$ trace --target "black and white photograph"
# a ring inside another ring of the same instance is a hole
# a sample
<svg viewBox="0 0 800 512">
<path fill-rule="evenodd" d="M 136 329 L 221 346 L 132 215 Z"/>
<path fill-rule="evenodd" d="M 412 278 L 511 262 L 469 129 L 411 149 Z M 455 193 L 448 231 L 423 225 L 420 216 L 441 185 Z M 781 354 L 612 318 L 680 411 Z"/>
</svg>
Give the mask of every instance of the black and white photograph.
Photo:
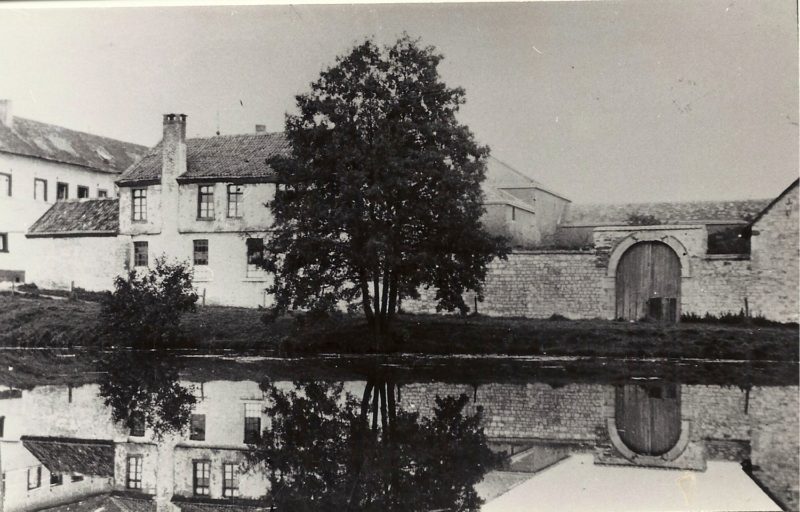
<svg viewBox="0 0 800 512">
<path fill-rule="evenodd" d="M 797 0 L 631 0 L 456 2 L 108 0 L 0 3 L 0 512 L 553 512 L 796 511 L 800 509 L 800 155 Z"/>
</svg>

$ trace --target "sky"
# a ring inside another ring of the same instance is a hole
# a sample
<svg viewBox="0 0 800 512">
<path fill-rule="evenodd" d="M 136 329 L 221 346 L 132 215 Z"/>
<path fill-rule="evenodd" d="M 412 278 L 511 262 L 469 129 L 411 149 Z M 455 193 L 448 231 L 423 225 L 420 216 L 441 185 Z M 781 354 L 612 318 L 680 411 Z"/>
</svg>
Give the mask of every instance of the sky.
<svg viewBox="0 0 800 512">
<path fill-rule="evenodd" d="M 161 137 L 161 114 L 171 112 L 186 113 L 188 136 L 254 132 L 254 124 L 265 124 L 270 131 L 282 130 L 286 112 L 295 112 L 295 100 L 324 69 L 366 37 L 390 44 L 405 31 L 445 55 L 439 73 L 448 85 L 464 87 L 467 101 L 458 117 L 499 158 L 576 202 L 623 202 L 763 198 L 775 197 L 798 176 L 798 53 L 797 10 L 795 0 L 662 1 L 224 6 L 65 8 L 0 7 L 0 98 L 12 99 L 14 115 L 147 145 L 155 145 Z"/>
</svg>

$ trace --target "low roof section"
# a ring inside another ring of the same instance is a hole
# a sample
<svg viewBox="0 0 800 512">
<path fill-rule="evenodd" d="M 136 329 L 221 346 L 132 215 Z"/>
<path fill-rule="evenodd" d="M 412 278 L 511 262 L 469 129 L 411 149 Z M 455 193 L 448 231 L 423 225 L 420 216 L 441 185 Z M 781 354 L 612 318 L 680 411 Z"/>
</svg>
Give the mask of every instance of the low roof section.
<svg viewBox="0 0 800 512">
<path fill-rule="evenodd" d="M 182 183 L 225 181 L 250 182 L 273 182 L 276 174 L 267 161 L 273 157 L 288 155 L 290 151 L 289 143 L 283 132 L 219 136 L 204 138 L 186 139 L 186 161 L 187 169 L 177 180 Z M 118 186 L 135 186 L 160 183 L 162 168 L 162 145 L 160 143 L 154 147 L 137 163 L 125 171 L 117 181 Z"/>
<path fill-rule="evenodd" d="M 49 208 L 28 230 L 26 237 L 30 238 L 43 237 L 71 237 L 94 236 L 117 236 L 119 229 L 119 200 L 112 198 L 98 198 L 94 199 L 78 199 L 58 201 Z"/>
<path fill-rule="evenodd" d="M 14 117 L 9 126 L 0 122 L 0 152 L 26 156 L 75 165 L 101 172 L 119 174 L 140 159 L 147 152 L 147 147 L 106 137 L 95 135 L 29 119 Z"/>
<path fill-rule="evenodd" d="M 114 477 L 114 441 L 106 440 L 48 437 L 22 436 L 20 439 L 24 447 L 36 457 L 51 473 L 60 474 L 77 474 L 98 477 Z"/>
<path fill-rule="evenodd" d="M 40 512 L 152 512 L 156 512 L 157 505 L 152 496 L 131 491 L 114 491 L 110 493 L 104 493 L 86 497 L 82 497 L 71 502 L 40 510 Z"/>
<path fill-rule="evenodd" d="M 487 184 L 496 188 L 503 189 L 516 189 L 535 188 L 556 196 L 566 201 L 570 201 L 567 197 L 542 184 L 525 173 L 498 159 L 493 156 L 489 156 L 487 160 L 486 179 Z"/>
<path fill-rule="evenodd" d="M 631 216 L 647 216 L 652 217 L 662 224 L 723 224 L 727 223 L 742 224 L 750 222 L 770 203 L 770 199 L 759 199 L 757 200 L 676 202 L 605 204 L 571 204 L 567 206 L 562 226 L 571 227 L 622 226 L 629 224 Z"/>
</svg>

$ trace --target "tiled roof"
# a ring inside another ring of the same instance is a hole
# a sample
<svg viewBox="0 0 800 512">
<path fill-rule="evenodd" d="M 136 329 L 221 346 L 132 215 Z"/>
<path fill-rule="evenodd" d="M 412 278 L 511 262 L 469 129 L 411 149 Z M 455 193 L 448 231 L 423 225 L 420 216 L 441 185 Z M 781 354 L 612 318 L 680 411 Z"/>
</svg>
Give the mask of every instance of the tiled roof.
<svg viewBox="0 0 800 512">
<path fill-rule="evenodd" d="M 0 122 L 0 152 L 22 155 L 81 166 L 104 172 L 117 174 L 122 172 L 144 155 L 148 148 L 144 146 L 77 131 L 37 121 L 14 117 L 10 127 Z"/>
<path fill-rule="evenodd" d="M 513 206 L 529 212 L 534 213 L 534 207 L 505 191 L 493 187 L 484 183 L 482 187 L 484 194 L 484 199 L 483 204 L 487 205 L 498 204 Z"/>
<path fill-rule="evenodd" d="M 546 187 L 541 183 L 527 175 L 527 174 L 490 155 L 487 160 L 486 183 L 496 188 L 536 188 L 565 199 L 565 196 Z"/>
<path fill-rule="evenodd" d="M 156 504 L 152 497 L 148 495 L 143 495 L 136 496 L 134 493 L 125 491 L 123 492 L 116 491 L 112 493 L 105 493 L 88 497 L 82 497 L 70 503 L 60 505 L 50 508 L 43 509 L 39 512 L 96 512 L 100 511 L 105 512 L 156 512 Z"/>
<path fill-rule="evenodd" d="M 41 236 L 87 236 L 116 235 L 118 231 L 119 216 L 118 212 L 119 206 L 118 199 L 107 198 L 97 199 L 79 199 L 58 201 L 49 209 L 29 228 L 27 236 L 32 237 Z"/>
<path fill-rule="evenodd" d="M 749 222 L 771 201 L 767 199 L 761 200 L 678 202 L 610 204 L 578 204 L 572 203 L 567 206 L 562 225 L 573 226 L 593 226 L 626 225 L 630 215 L 653 216 L 663 224 L 731 222 Z"/>
<path fill-rule="evenodd" d="M 171 500 L 172 504 L 178 508 L 183 512 L 212 512 L 216 511 L 235 512 L 266 512 L 271 509 L 269 503 L 265 500 L 259 500 L 236 498 L 216 499 L 201 497 L 189 497 L 176 495 Z"/>
<path fill-rule="evenodd" d="M 764 215 L 776 204 L 786 195 L 794 189 L 796 189 L 800 183 L 800 178 L 793 182 L 785 189 L 774 199 L 767 205 L 753 218 L 751 223 L 754 224 Z"/>
<path fill-rule="evenodd" d="M 242 135 L 220 136 L 205 138 L 186 139 L 186 149 L 187 171 L 178 177 L 180 181 L 205 180 L 246 179 L 256 179 L 260 181 L 269 181 L 274 178 L 274 171 L 266 162 L 269 158 L 279 155 L 288 155 L 290 149 L 288 141 L 282 132 Z M 135 165 L 127 170 L 117 181 L 121 186 L 149 182 L 158 182 L 161 177 L 162 158 L 161 143 L 153 148 Z"/>
<path fill-rule="evenodd" d="M 52 473 L 65 474 L 76 473 L 87 476 L 114 477 L 114 445 L 112 441 L 83 439 L 22 436 L 21 440 L 25 448 L 30 452 Z"/>
</svg>

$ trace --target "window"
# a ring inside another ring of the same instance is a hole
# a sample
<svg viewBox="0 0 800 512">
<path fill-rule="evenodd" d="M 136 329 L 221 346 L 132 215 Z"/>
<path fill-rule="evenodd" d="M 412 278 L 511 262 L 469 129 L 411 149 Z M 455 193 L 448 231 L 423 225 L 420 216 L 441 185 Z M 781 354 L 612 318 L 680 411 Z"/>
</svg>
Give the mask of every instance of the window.
<svg viewBox="0 0 800 512">
<path fill-rule="evenodd" d="M 260 404 L 256 403 L 245 403 L 244 443 L 253 444 L 259 441 L 261 430 L 261 411 Z"/>
<path fill-rule="evenodd" d="M 44 179 L 34 178 L 34 199 L 37 200 L 47 201 L 47 181 Z"/>
<path fill-rule="evenodd" d="M 77 197 L 80 198 L 89 198 L 89 188 L 84 186 L 78 186 L 77 189 Z"/>
<path fill-rule="evenodd" d="M 132 189 L 132 221 L 147 221 L 147 214 L 146 210 L 147 206 L 147 189 Z"/>
<path fill-rule="evenodd" d="M 205 414 L 191 414 L 191 421 L 190 440 L 196 440 L 201 441 L 205 440 Z"/>
<path fill-rule="evenodd" d="M 200 186 L 198 189 L 198 219 L 209 220 L 214 218 L 213 188 L 213 186 Z"/>
<path fill-rule="evenodd" d="M 135 411 L 130 414 L 129 419 L 130 436 L 137 437 L 143 437 L 145 433 L 145 417 L 143 412 L 139 411 Z"/>
<path fill-rule="evenodd" d="M 193 461 L 193 486 L 194 494 L 200 496 L 205 496 L 209 495 L 210 467 L 210 461 Z"/>
<path fill-rule="evenodd" d="M 4 437 L 4 424 L 5 416 L 0 416 L 0 438 Z"/>
<path fill-rule="evenodd" d="M 264 260 L 264 240 L 260 238 L 249 238 L 246 240 L 247 250 L 247 261 L 248 265 L 258 265 Z"/>
<path fill-rule="evenodd" d="M 6 233 L 0 233 L 0 252 L 9 252 L 8 243 L 8 234 Z"/>
<path fill-rule="evenodd" d="M 68 199 L 69 194 L 68 193 L 68 184 L 66 183 L 61 182 L 57 182 L 57 200 L 64 200 Z"/>
<path fill-rule="evenodd" d="M 38 466 L 34 468 L 28 468 L 27 475 L 27 489 L 30 490 L 39 488 L 41 486 L 42 472 L 42 466 Z"/>
<path fill-rule="evenodd" d="M 228 185 L 227 189 L 228 199 L 227 217 L 232 218 L 238 218 L 242 217 L 241 204 L 242 206 L 243 193 L 244 187 L 240 185 Z"/>
<path fill-rule="evenodd" d="M 97 197 L 100 198 L 104 198 L 108 197 L 108 193 L 107 190 L 103 189 L 98 189 L 98 193 Z"/>
<path fill-rule="evenodd" d="M 209 247 L 207 239 L 201 239 L 199 240 L 194 240 L 193 243 L 194 256 L 193 257 L 194 265 L 208 265 L 209 257 L 208 253 Z"/>
<path fill-rule="evenodd" d="M 51 473 L 50 478 L 50 485 L 53 486 L 58 486 L 63 484 L 63 474 Z"/>
<path fill-rule="evenodd" d="M 0 173 L 0 195 L 6 195 L 10 198 L 12 195 L 12 177 L 10 174 Z"/>
<path fill-rule="evenodd" d="M 238 497 L 239 493 L 238 482 L 237 465 L 232 463 L 223 463 L 223 497 Z"/>
<path fill-rule="evenodd" d="M 71 476 L 71 482 L 79 482 L 84 480 L 84 476 L 79 474 L 74 474 L 72 475 Z"/>
<path fill-rule="evenodd" d="M 144 267 L 148 266 L 148 242 L 144 241 L 138 241 L 133 243 L 134 247 L 134 266 L 138 267 L 142 266 Z"/>
<path fill-rule="evenodd" d="M 129 489 L 142 489 L 142 464 L 143 460 L 141 455 L 132 455 L 127 457 L 126 487 Z"/>
</svg>

